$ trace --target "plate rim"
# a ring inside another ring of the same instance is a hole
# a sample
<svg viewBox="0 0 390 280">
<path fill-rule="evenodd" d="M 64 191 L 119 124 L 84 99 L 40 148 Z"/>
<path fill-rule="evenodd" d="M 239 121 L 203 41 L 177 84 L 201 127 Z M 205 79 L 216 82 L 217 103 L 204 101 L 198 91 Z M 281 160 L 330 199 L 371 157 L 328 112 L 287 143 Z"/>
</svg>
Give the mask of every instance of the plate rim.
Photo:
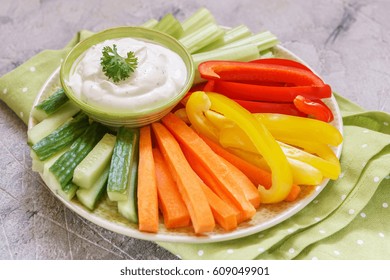
<svg viewBox="0 0 390 280">
<path fill-rule="evenodd" d="M 101 216 L 94 215 L 92 212 L 81 205 L 65 199 L 48 186 L 42 174 L 38 172 L 45 185 L 55 197 L 61 201 L 66 207 L 78 215 L 95 224 L 108 230 L 133 238 L 157 242 L 186 243 L 209 243 L 218 242 L 236 239 L 244 237 L 261 232 L 279 224 L 298 213 L 317 197 L 326 186 L 330 180 L 326 178 L 321 184 L 317 185 L 311 195 L 272 219 L 261 224 L 231 231 L 209 235 L 194 236 L 184 235 L 175 235 L 174 231 L 168 235 L 165 233 L 149 233 L 140 231 L 108 220 Z M 326 102 L 332 102 L 334 113 L 337 118 L 337 122 L 333 121 L 332 125 L 334 125 L 340 132 L 343 136 L 343 124 L 341 112 L 337 102 L 333 94 Z M 51 84 L 55 84 L 55 78 L 59 75 L 60 67 L 58 67 L 49 77 L 39 91 L 34 101 L 33 106 L 37 104 L 45 91 Z M 291 58 L 300 62 L 306 65 L 314 72 L 304 61 L 286 48 L 278 44 L 274 49 L 285 54 Z M 337 157 L 340 158 L 343 145 L 342 143 L 334 149 Z M 30 112 L 28 123 L 28 129 L 34 126 L 34 120 Z"/>
</svg>

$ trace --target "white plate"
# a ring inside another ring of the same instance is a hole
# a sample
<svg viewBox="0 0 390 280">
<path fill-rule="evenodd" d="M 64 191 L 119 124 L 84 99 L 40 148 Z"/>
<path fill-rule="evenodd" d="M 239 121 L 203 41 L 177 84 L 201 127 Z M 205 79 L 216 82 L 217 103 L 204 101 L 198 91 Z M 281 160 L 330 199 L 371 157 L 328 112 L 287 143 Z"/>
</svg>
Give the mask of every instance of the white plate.
<svg viewBox="0 0 390 280">
<path fill-rule="evenodd" d="M 191 227 L 174 230 L 167 230 L 161 220 L 160 223 L 160 230 L 156 234 L 140 232 L 135 224 L 129 222 L 118 214 L 115 204 L 104 198 L 95 211 L 91 212 L 80 204 L 75 197 L 72 201 L 68 201 L 59 196 L 55 191 L 49 188 L 56 197 L 67 207 L 86 219 L 104 228 L 127 236 L 145 240 L 171 242 L 192 243 L 207 243 L 234 239 L 250 235 L 262 231 L 280 223 L 294 215 L 302 209 L 316 197 L 325 187 L 329 180 L 327 179 L 317 186 L 308 188 L 303 188 L 300 198 L 293 202 L 284 202 L 272 205 L 262 205 L 251 220 L 240 224 L 236 230 L 228 232 L 218 227 L 212 232 L 202 235 L 195 235 Z M 38 94 L 34 104 L 36 104 L 53 92 L 55 88 L 60 86 L 59 77 L 59 69 L 57 69 L 49 78 Z M 342 120 L 338 105 L 333 95 L 331 98 L 324 100 L 334 114 L 334 120 L 332 123 L 342 134 Z M 300 61 L 305 63 L 292 53 L 279 45 L 275 48 L 276 56 Z M 37 123 L 30 115 L 29 124 L 29 129 Z M 339 159 L 342 147 L 341 145 L 334 149 Z"/>
</svg>

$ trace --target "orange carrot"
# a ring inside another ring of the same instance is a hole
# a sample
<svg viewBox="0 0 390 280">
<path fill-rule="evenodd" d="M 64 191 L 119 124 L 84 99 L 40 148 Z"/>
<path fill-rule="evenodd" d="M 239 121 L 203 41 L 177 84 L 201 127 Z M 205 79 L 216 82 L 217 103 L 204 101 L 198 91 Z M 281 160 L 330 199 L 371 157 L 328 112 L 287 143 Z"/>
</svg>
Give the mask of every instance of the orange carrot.
<svg viewBox="0 0 390 280">
<path fill-rule="evenodd" d="M 161 119 L 163 123 L 175 137 L 182 147 L 186 147 L 191 154 L 191 157 L 194 157 L 213 177 L 218 182 L 218 186 L 230 197 L 238 208 L 243 212 L 246 219 L 250 219 L 256 212 L 256 210 L 253 206 L 247 199 L 242 189 L 235 183 L 236 181 L 233 175 L 229 170 L 230 170 L 227 166 L 215 152 L 188 126 L 179 118 L 173 114 L 169 113 Z"/>
<path fill-rule="evenodd" d="M 229 231 L 237 228 L 237 220 L 235 210 L 227 203 L 215 194 L 207 185 L 202 182 L 202 188 L 207 198 L 215 219 L 218 224 L 224 229 Z"/>
<path fill-rule="evenodd" d="M 139 152 L 138 183 L 137 194 L 139 225 L 139 230 L 149 232 L 157 232 L 159 225 L 158 199 L 155 168 L 152 150 L 151 131 L 150 126 L 145 126 L 140 129 Z"/>
<path fill-rule="evenodd" d="M 291 190 L 289 194 L 285 199 L 285 201 L 290 202 L 295 201 L 298 197 L 301 192 L 301 187 L 298 185 L 293 184 Z"/>
<path fill-rule="evenodd" d="M 235 206 L 234 200 L 229 196 L 223 190 L 219 185 L 219 182 L 213 178 L 209 172 L 203 167 L 203 165 L 198 162 L 191 156 L 187 154 L 188 152 L 184 146 L 182 149 L 190 165 L 197 175 L 201 181 L 205 184 L 219 197 L 229 205 L 230 205 L 236 217 L 237 223 L 240 223 L 247 219 L 245 214 Z"/>
<path fill-rule="evenodd" d="M 255 208 L 259 208 L 261 201 L 260 195 L 257 188 L 256 187 L 247 176 L 236 167 L 228 161 L 225 159 L 221 157 L 222 161 L 229 167 L 231 173 L 234 177 L 236 180 L 236 182 L 242 189 L 246 197 L 249 201 Z"/>
<path fill-rule="evenodd" d="M 205 136 L 198 134 L 210 147 L 213 151 L 223 158 L 228 161 L 239 169 L 256 185 L 261 185 L 268 189 L 272 186 L 272 178 L 271 173 L 256 166 L 233 154 L 228 151 L 221 146 L 217 143 L 211 140 Z"/>
<path fill-rule="evenodd" d="M 202 233 L 212 231 L 215 226 L 215 221 L 206 196 L 203 191 L 201 184 L 194 171 L 193 171 L 180 148 L 179 144 L 172 134 L 160 123 L 153 123 L 152 126 L 157 142 L 165 160 L 168 164 L 184 201 L 189 212 L 195 233 Z"/>
<path fill-rule="evenodd" d="M 272 186 L 272 177 L 271 173 L 256 166 L 233 154 L 228 151 L 218 144 L 211 140 L 205 136 L 198 134 L 210 147 L 213 151 L 226 160 L 235 166 L 240 170 L 256 185 L 261 185 L 268 189 Z M 290 202 L 295 200 L 298 196 L 301 191 L 300 185 L 293 184 L 292 188 L 290 193 L 285 200 Z"/>
<path fill-rule="evenodd" d="M 163 157 L 161 153 L 157 148 L 153 148 L 153 158 L 154 156 L 156 174 L 159 205 L 161 211 L 163 215 L 164 221 L 166 228 L 174 228 L 186 226 L 190 225 L 190 217 L 188 211 L 180 194 L 177 186 Z"/>
</svg>

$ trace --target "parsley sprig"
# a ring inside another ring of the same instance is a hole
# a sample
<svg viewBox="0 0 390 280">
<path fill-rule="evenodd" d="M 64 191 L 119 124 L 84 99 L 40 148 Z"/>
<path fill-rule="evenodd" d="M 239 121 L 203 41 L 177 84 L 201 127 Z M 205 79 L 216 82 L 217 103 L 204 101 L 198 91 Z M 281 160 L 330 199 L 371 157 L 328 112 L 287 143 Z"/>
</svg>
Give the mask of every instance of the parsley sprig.
<svg viewBox="0 0 390 280">
<path fill-rule="evenodd" d="M 113 47 L 105 46 L 102 51 L 102 56 L 100 60 L 100 63 L 102 67 L 103 72 L 107 77 L 112 79 L 114 82 L 118 82 L 127 78 L 134 72 L 138 64 L 138 60 L 133 51 L 128 52 L 126 58 L 119 55 L 117 51 L 117 46 L 113 43 Z"/>
</svg>

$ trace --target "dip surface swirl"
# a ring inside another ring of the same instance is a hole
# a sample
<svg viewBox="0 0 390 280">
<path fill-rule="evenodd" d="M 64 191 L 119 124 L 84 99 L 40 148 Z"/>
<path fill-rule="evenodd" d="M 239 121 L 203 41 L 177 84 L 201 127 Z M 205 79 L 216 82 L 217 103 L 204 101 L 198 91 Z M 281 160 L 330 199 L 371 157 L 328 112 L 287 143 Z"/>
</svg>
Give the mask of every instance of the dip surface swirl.
<svg viewBox="0 0 390 280">
<path fill-rule="evenodd" d="M 167 48 L 160 45 L 145 41 L 129 38 L 114 39 L 108 40 L 91 47 L 82 55 L 69 79 L 68 84 L 73 90 L 76 96 L 84 102 L 101 110 L 117 112 L 140 112 L 154 108 L 164 104 L 178 95 L 185 84 L 187 73 L 186 67 L 183 61 L 179 55 Z M 102 71 L 100 60 L 102 56 L 102 51 L 105 46 L 112 46 L 115 43 L 119 55 L 126 58 L 128 51 L 133 51 L 138 60 L 138 65 L 134 72 L 130 77 L 125 80 L 115 83 L 107 77 Z"/>
</svg>

